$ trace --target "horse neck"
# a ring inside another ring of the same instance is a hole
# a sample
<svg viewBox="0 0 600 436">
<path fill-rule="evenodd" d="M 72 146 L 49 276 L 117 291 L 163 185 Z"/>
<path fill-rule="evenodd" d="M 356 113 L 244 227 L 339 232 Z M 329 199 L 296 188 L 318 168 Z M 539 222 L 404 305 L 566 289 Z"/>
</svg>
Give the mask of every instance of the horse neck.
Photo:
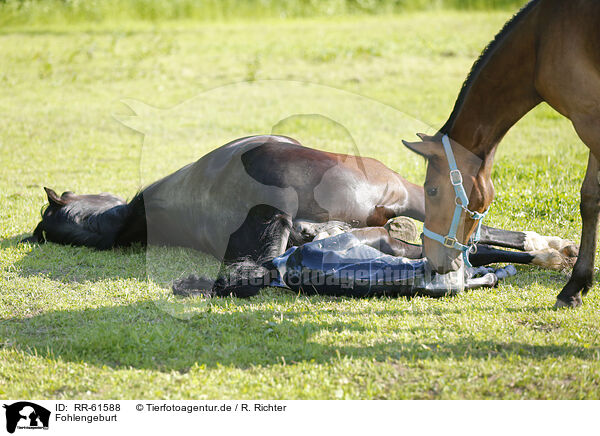
<svg viewBox="0 0 600 436">
<path fill-rule="evenodd" d="M 536 91 L 534 82 L 535 74 L 535 33 L 537 18 L 537 3 L 530 6 L 526 6 L 489 46 L 473 67 L 472 71 L 463 88 L 450 118 L 441 130 L 462 146 L 485 160 L 488 156 L 492 156 L 496 146 L 511 127 L 542 100 Z"/>
</svg>

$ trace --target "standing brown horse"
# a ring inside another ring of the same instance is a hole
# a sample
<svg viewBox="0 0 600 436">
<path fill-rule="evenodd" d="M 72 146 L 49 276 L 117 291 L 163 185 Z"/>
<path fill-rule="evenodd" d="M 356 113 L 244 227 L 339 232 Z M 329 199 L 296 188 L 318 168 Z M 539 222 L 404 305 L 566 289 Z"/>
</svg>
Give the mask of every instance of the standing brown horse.
<svg viewBox="0 0 600 436">
<path fill-rule="evenodd" d="M 487 209 L 493 200 L 494 190 L 490 176 L 496 147 L 509 129 L 529 111 L 543 101 L 571 120 L 578 135 L 590 150 L 587 170 L 581 190 L 581 213 L 583 225 L 579 256 L 570 279 L 557 298 L 556 307 L 581 305 L 583 296 L 592 285 L 598 218 L 600 207 L 600 0 L 532 0 L 508 22 L 475 63 L 461 90 L 449 119 L 434 137 L 420 135 L 422 142 L 405 144 L 412 150 L 426 157 L 428 164 L 425 186 L 426 198 L 426 226 L 434 236 L 425 238 L 424 245 L 427 257 L 440 273 L 455 270 L 460 265 L 460 251 L 455 243 L 467 245 L 477 226 L 477 217 Z M 458 173 L 453 183 L 449 182 L 449 169 L 452 159 L 440 144 L 444 136 L 451 138 L 450 145 L 469 196 L 467 204 L 462 204 L 476 214 L 461 213 L 457 233 L 444 244 L 439 242 L 448 234 L 457 200 L 452 183 L 458 184 Z"/>
</svg>

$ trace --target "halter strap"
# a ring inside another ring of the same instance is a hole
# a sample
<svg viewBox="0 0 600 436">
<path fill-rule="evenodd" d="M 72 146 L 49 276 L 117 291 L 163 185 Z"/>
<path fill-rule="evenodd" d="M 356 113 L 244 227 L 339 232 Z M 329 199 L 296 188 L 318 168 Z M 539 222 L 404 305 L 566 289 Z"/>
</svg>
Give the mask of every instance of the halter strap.
<svg viewBox="0 0 600 436">
<path fill-rule="evenodd" d="M 470 267 L 472 266 L 468 259 L 468 255 L 480 238 L 480 232 L 483 218 L 487 215 L 489 209 L 482 213 L 472 211 L 468 209 L 469 201 L 466 192 L 464 188 L 462 175 L 456 163 L 448 135 L 445 134 L 442 138 L 442 142 L 447 159 L 450 172 L 450 180 L 455 192 L 455 208 L 450 228 L 447 235 L 443 236 L 431 231 L 424 226 L 423 231 L 424 236 L 436 241 L 446 247 L 462 251 L 465 266 Z M 477 227 L 475 233 L 472 238 L 470 246 L 463 244 L 457 241 L 456 236 L 461 214 L 463 211 L 469 214 L 472 219 L 478 221 Z"/>
</svg>

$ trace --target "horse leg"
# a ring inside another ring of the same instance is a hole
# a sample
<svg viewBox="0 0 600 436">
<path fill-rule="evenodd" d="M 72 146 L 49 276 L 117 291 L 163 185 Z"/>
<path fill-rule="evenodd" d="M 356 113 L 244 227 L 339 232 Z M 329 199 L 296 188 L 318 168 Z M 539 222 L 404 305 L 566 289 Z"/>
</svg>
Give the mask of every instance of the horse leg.
<svg viewBox="0 0 600 436">
<path fill-rule="evenodd" d="M 474 267 L 488 265 L 494 263 L 501 263 L 532 264 L 544 268 L 556 270 L 561 270 L 573 265 L 569 261 L 556 250 L 551 248 L 526 252 L 517 252 L 498 249 L 484 244 L 477 244 L 477 251 L 469 255 L 469 260 Z"/>
<path fill-rule="evenodd" d="M 545 268 L 556 270 L 561 270 L 573 265 L 569 260 L 560 254 L 556 249 L 549 248 L 527 252 L 519 252 L 497 249 L 484 244 L 478 244 L 476 253 L 470 254 L 469 258 L 473 266 L 482 266 L 494 263 L 506 263 L 529 264 L 535 265 Z M 392 237 L 389 234 L 384 228 L 378 227 L 366 227 L 368 228 L 355 229 L 351 231 L 363 244 L 368 245 L 386 254 L 414 259 L 418 259 L 423 257 L 422 246 L 405 242 Z"/>
<path fill-rule="evenodd" d="M 580 211 L 582 219 L 582 233 L 579 254 L 570 279 L 557 297 L 555 307 L 576 307 L 582 304 L 582 292 L 584 296 L 591 287 L 593 279 L 593 270 L 596 247 L 598 219 L 600 211 L 600 165 L 595 156 L 590 151 L 586 173 L 581 190 L 581 196 Z M 577 130 L 580 136 L 585 141 L 576 125 Z"/>
<path fill-rule="evenodd" d="M 471 264 L 476 267 L 497 263 L 511 263 L 531 265 L 536 265 L 546 269 L 561 270 L 573 265 L 568 259 L 561 255 L 557 250 L 549 248 L 527 252 L 517 252 L 498 249 L 484 244 L 477 244 L 477 251 L 469 256 Z M 368 227 L 350 231 L 364 244 L 368 245 L 386 254 L 414 259 L 424 258 L 421 245 L 408 243 L 391 237 L 385 229 L 380 227 Z"/>
<path fill-rule="evenodd" d="M 419 259 L 423 257 L 422 245 L 413 244 L 391 237 L 386 229 L 382 227 L 365 227 L 367 228 L 355 229 L 350 232 L 359 239 L 364 244 L 372 247 L 386 254 L 414 259 Z"/>
<path fill-rule="evenodd" d="M 249 297 L 255 295 L 263 288 L 269 285 L 274 278 L 275 271 L 267 266 L 272 259 L 284 253 L 292 226 L 292 221 L 289 215 L 278 209 L 267 205 L 257 205 L 250 210 L 243 224 L 230 236 L 228 245 L 216 281 L 200 277 L 192 276 L 174 283 L 173 288 L 174 294 L 188 296 L 226 296 Z"/>
<path fill-rule="evenodd" d="M 336 221 L 318 222 L 300 219 L 295 219 L 293 222 L 292 228 L 288 242 L 288 248 L 292 246 L 300 246 L 308 242 L 321 239 L 343 233 L 352 229 L 351 225 L 341 221 Z"/>
<path fill-rule="evenodd" d="M 498 229 L 482 225 L 481 228 L 481 234 L 479 242 L 483 244 L 515 249 L 523 251 L 527 251 L 526 235 L 524 232 L 520 232 Z"/>
<path fill-rule="evenodd" d="M 529 252 L 551 248 L 556 250 L 565 256 L 569 257 L 573 257 L 577 256 L 578 248 L 574 242 L 554 236 L 546 236 L 530 231 L 521 232 L 494 228 L 486 226 L 481 226 L 481 232 L 480 243 L 525 251 Z"/>
<path fill-rule="evenodd" d="M 468 255 L 472 265 L 477 267 L 494 263 L 516 263 L 526 265 L 535 265 L 545 268 L 559 270 L 572 266 L 568 259 L 563 256 L 555 249 L 549 248 L 527 252 L 522 252 L 502 250 L 483 244 L 477 244 L 477 251 Z M 409 259 L 421 259 L 423 255 L 423 249 L 421 245 L 413 244 L 391 237 L 383 227 L 366 227 L 352 230 L 352 234 L 356 236 L 363 244 L 368 245 L 386 254 L 405 257 Z"/>
</svg>

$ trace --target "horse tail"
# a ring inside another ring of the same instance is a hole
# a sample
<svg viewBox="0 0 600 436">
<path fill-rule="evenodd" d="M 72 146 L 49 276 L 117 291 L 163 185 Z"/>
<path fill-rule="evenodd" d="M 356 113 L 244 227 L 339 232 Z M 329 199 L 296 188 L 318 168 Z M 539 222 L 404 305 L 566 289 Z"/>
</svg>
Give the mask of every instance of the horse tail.
<svg viewBox="0 0 600 436">
<path fill-rule="evenodd" d="M 250 259 L 247 259 L 232 263 L 227 266 L 223 265 L 217 279 L 211 279 L 204 276 L 190 275 L 189 277 L 175 281 L 172 286 L 174 295 L 189 297 L 197 296 L 208 298 L 233 296 L 243 298 L 254 296 L 263 288 L 269 285 L 273 277 L 272 270 Z"/>
</svg>

